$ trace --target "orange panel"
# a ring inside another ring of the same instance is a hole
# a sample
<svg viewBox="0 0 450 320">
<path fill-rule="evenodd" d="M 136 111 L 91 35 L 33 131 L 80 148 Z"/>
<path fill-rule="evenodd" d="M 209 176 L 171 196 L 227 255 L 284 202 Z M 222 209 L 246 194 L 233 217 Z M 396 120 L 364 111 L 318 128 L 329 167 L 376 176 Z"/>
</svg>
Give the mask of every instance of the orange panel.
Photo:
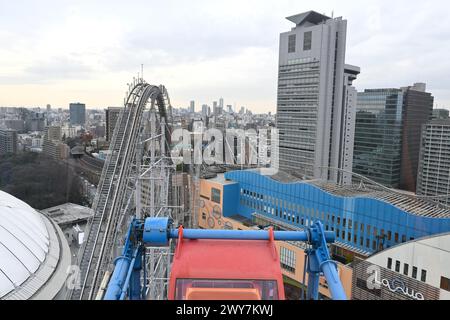
<svg viewBox="0 0 450 320">
<path fill-rule="evenodd" d="M 258 289 L 239 288 L 188 288 L 186 292 L 186 300 L 261 300 L 261 297 L 259 293 Z"/>
</svg>

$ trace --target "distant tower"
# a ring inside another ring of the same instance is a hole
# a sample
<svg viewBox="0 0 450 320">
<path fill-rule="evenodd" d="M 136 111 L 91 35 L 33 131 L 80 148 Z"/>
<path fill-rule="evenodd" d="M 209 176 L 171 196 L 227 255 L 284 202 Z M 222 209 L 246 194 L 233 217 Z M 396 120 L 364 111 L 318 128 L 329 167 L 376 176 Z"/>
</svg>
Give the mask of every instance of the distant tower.
<svg viewBox="0 0 450 320">
<path fill-rule="evenodd" d="M 70 109 L 70 124 L 73 125 L 80 125 L 84 126 L 86 121 L 86 109 L 85 104 L 79 103 L 71 103 L 69 107 Z"/>
</svg>

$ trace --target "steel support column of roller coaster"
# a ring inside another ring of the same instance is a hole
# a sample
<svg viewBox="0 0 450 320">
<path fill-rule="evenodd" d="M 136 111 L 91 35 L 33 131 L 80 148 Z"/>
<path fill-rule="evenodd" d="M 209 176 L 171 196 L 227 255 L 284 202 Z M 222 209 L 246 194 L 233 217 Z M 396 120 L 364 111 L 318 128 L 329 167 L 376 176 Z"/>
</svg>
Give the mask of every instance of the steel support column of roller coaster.
<svg viewBox="0 0 450 320">
<path fill-rule="evenodd" d="M 137 213 L 143 218 L 150 216 L 170 216 L 170 212 L 167 208 L 170 200 L 170 175 L 174 166 L 171 162 L 169 149 L 172 119 L 170 102 L 166 89 L 162 86 L 151 85 L 140 79 L 135 79 L 124 102 L 124 107 L 118 118 L 110 144 L 110 152 L 105 162 L 93 204 L 94 215 L 88 225 L 86 238 L 77 260 L 79 267 L 79 285 L 68 291 L 68 299 L 88 299 L 101 298 L 101 283 L 105 283 L 113 267 L 112 260 L 117 254 L 130 220 Z M 153 252 L 146 260 L 147 272 L 157 278 L 161 278 L 167 273 L 170 257 L 166 251 L 164 263 L 157 264 L 158 259 Z M 157 298 L 164 298 L 164 283 Z M 152 121 L 148 121 L 147 107 Z M 146 175 L 141 174 L 150 167 Z"/>
</svg>

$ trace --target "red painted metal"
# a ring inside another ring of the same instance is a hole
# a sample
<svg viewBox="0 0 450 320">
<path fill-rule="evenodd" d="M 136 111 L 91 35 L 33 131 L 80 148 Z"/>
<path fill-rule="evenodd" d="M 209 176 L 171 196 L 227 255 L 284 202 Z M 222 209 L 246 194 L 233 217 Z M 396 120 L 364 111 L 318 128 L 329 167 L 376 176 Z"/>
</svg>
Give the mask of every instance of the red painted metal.
<svg viewBox="0 0 450 320">
<path fill-rule="evenodd" d="M 255 288 L 261 289 L 261 283 L 275 283 L 275 288 L 277 299 L 285 300 L 284 290 L 279 258 L 273 238 L 268 241 L 228 240 L 197 240 L 183 239 L 180 231 L 170 277 L 168 298 L 172 301 L 176 296 L 177 279 L 188 285 L 195 279 L 194 283 L 206 283 L 210 280 L 234 280 L 241 285 L 245 283 L 253 283 Z M 217 294 L 211 293 L 211 297 L 219 296 L 223 299 L 236 299 L 239 295 L 238 291 L 245 292 L 244 287 L 236 288 L 236 292 L 227 294 L 225 289 L 221 292 L 219 283 L 230 283 L 234 281 L 210 281 L 215 283 L 213 291 L 218 290 Z M 191 296 L 203 296 L 200 294 L 195 294 Z M 269 231 L 272 236 L 274 231 Z M 260 280 L 267 280 L 266 282 Z"/>
</svg>

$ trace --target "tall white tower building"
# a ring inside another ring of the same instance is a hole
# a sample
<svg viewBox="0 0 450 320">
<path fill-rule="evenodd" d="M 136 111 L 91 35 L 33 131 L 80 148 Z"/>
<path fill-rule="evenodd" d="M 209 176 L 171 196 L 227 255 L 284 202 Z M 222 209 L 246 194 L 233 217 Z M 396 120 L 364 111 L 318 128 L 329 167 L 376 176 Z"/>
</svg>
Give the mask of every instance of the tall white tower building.
<svg viewBox="0 0 450 320">
<path fill-rule="evenodd" d="M 345 64 L 346 36 L 347 22 L 341 18 L 331 18 L 313 11 L 303 13 L 286 18 L 296 24 L 292 30 L 280 34 L 278 92 L 277 115 L 277 127 L 279 131 L 279 147 L 280 169 L 290 173 L 308 178 L 318 178 L 329 179 L 336 182 L 348 182 L 351 177 L 326 168 L 352 169 L 356 92 L 351 86 L 353 81 L 360 72 L 358 67 Z"/>
</svg>

